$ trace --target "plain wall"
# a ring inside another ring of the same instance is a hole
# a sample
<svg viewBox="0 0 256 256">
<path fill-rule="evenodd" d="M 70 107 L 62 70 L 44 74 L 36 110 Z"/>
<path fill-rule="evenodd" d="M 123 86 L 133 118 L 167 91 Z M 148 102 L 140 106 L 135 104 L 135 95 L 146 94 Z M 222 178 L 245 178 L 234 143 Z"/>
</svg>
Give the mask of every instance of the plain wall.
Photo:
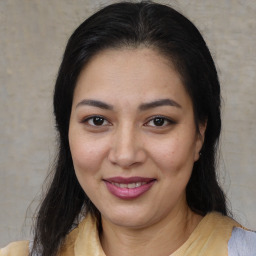
<svg viewBox="0 0 256 256">
<path fill-rule="evenodd" d="M 52 113 L 52 95 L 55 79 L 67 39 L 76 27 L 87 17 L 99 8 L 113 1 L 73 0 L 1 0 L 0 5 L 0 247 L 14 240 L 27 239 L 32 238 L 28 233 L 33 210 L 37 204 L 37 200 L 31 205 L 26 224 L 24 224 L 27 209 L 34 198 L 40 194 L 42 183 L 47 174 L 54 157 L 55 147 L 55 134 Z M 193 21 L 199 28 L 209 46 L 215 60 L 219 72 L 223 96 L 223 120 L 222 147 L 220 161 L 220 179 L 230 200 L 235 218 L 243 224 L 256 230 L 256 177 L 255 173 L 256 157 L 256 54 L 255 46 L 256 38 L 256 0 L 182 0 L 180 1 L 161 1 L 165 3 L 170 3 Z"/>
</svg>

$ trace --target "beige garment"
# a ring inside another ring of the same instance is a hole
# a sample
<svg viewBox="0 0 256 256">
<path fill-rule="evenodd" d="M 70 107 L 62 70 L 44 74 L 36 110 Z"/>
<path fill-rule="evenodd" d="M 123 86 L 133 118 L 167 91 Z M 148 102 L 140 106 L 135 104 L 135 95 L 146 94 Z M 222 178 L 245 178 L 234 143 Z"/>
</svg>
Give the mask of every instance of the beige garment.
<svg viewBox="0 0 256 256">
<path fill-rule="evenodd" d="M 4 248 L 0 249 L 0 256 L 27 256 L 28 254 L 28 250 L 29 242 L 27 241 L 18 241 L 20 242 L 15 242 L 11 243 L 7 246 Z"/>
<path fill-rule="evenodd" d="M 228 256 L 228 242 L 231 236 L 233 227 L 240 227 L 240 225 L 232 219 L 215 212 L 213 212 L 206 215 L 201 221 L 185 243 L 176 251 L 169 256 Z M 79 226 L 70 233 L 67 237 L 63 247 L 59 253 L 59 256 L 106 256 L 101 246 L 95 220 L 89 214 L 79 225 Z M 15 242 L 0 250 L 0 256 L 28 256 L 28 241 L 23 242 Z"/>
</svg>

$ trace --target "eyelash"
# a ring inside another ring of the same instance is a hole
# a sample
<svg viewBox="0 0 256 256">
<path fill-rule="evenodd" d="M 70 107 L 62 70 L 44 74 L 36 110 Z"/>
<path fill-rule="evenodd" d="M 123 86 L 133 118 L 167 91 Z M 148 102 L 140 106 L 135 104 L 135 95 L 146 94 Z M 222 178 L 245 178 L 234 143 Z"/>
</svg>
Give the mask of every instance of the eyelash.
<svg viewBox="0 0 256 256">
<path fill-rule="evenodd" d="M 172 120 L 164 116 L 158 115 L 150 118 L 143 126 L 156 127 L 160 128 L 168 126 L 171 124 L 175 124 L 176 123 Z M 93 115 L 95 116 L 90 116 L 82 120 L 81 123 L 86 123 L 91 126 L 93 127 L 97 127 L 108 126 L 112 124 L 104 117 L 100 115 Z M 160 119 L 160 125 L 163 121 L 163 124 L 158 126 L 159 125 L 149 125 L 150 122 L 153 122 L 157 120 L 158 119 Z M 103 123 L 98 125 L 94 123 L 95 124 L 91 124 L 88 122 L 93 121 L 91 122 L 96 121 L 97 118 L 102 120 L 97 120 Z M 107 124 L 103 124 L 105 123 L 103 122 L 107 122 Z"/>
<path fill-rule="evenodd" d="M 95 115 L 87 117 L 80 122 L 82 123 L 86 123 L 91 126 L 96 127 L 100 127 L 104 126 L 111 125 L 109 121 L 104 117 L 100 115 Z M 95 121 L 96 118 L 102 119 L 104 124 L 104 122 L 108 122 L 108 124 L 102 125 L 90 124 L 89 121 Z"/>
<path fill-rule="evenodd" d="M 158 116 L 154 116 L 149 119 L 144 125 L 145 126 L 156 127 L 160 128 L 168 126 L 171 124 L 175 124 L 175 122 L 169 118 L 165 117 L 166 116 L 156 115 Z M 159 125 L 161 126 L 156 125 L 150 126 L 151 125 L 147 125 L 151 122 L 157 121 L 155 120 L 157 119 L 161 119 L 164 123 L 166 125 Z"/>
</svg>

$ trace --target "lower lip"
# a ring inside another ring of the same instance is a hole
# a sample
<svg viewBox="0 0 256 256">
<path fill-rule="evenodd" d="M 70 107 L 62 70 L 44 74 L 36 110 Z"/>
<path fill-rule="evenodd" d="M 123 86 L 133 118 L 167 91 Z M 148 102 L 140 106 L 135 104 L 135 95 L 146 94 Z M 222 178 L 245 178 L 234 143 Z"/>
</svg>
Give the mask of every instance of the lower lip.
<svg viewBox="0 0 256 256">
<path fill-rule="evenodd" d="M 124 188 L 118 187 L 109 182 L 105 181 L 105 183 L 109 191 L 115 196 L 121 199 L 126 199 L 126 200 L 138 198 L 139 197 L 146 192 L 152 187 L 155 182 L 155 180 L 140 186 L 141 187 L 129 188 Z"/>
</svg>

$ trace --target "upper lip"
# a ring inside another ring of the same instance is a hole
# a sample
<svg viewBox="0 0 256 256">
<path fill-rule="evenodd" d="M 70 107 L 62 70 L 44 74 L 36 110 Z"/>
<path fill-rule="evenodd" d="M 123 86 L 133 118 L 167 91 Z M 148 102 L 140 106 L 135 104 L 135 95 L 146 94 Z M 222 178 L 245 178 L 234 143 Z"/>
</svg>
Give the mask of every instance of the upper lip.
<svg viewBox="0 0 256 256">
<path fill-rule="evenodd" d="M 119 177 L 112 177 L 104 179 L 104 181 L 115 183 L 126 184 L 134 183 L 139 182 L 145 182 L 149 183 L 148 182 L 156 180 L 157 179 L 152 178 L 142 177 L 137 176 L 131 177 L 123 177 L 117 176 Z"/>
</svg>

